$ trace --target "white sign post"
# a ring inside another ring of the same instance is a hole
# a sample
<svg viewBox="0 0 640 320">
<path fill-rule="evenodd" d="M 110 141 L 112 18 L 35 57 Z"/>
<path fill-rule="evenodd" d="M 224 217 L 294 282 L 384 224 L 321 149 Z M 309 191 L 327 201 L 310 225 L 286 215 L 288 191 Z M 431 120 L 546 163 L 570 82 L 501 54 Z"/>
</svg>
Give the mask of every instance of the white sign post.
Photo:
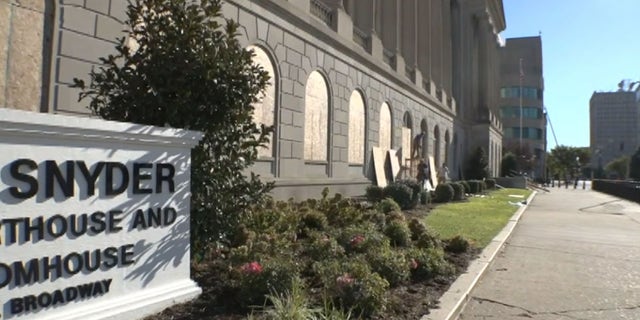
<svg viewBox="0 0 640 320">
<path fill-rule="evenodd" d="M 73 117 L 0 109 L 0 304 L 0 319 L 138 319 L 161 310 L 169 305 L 195 298 L 202 291 L 190 278 L 190 151 L 203 136 L 198 132 Z"/>
</svg>

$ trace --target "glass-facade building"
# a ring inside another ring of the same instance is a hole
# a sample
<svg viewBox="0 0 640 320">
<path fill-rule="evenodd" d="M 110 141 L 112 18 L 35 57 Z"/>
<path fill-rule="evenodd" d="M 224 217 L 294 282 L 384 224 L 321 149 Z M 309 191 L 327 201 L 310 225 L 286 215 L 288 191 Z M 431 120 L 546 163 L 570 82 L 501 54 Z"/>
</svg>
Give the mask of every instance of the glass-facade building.
<svg viewBox="0 0 640 320">
<path fill-rule="evenodd" d="M 542 47 L 540 35 L 535 37 L 510 38 L 506 40 L 505 46 L 501 48 L 501 73 L 500 104 L 499 108 L 503 126 L 503 154 L 509 151 L 529 157 L 526 161 L 522 160 L 523 166 L 527 168 L 522 172 L 535 179 L 546 178 L 546 118 L 544 103 L 544 89 Z"/>
</svg>

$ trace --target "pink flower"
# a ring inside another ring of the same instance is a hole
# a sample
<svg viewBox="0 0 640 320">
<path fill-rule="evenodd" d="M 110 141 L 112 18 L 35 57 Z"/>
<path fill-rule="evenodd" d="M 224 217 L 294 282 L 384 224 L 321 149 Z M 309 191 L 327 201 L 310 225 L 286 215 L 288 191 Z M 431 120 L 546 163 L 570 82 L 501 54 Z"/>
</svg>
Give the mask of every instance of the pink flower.
<svg viewBox="0 0 640 320">
<path fill-rule="evenodd" d="M 336 280 L 336 282 L 340 288 L 343 288 L 351 285 L 356 280 L 352 277 L 347 273 L 346 273 L 341 276 L 339 276 Z"/>
<path fill-rule="evenodd" d="M 417 269 L 419 265 L 417 261 L 415 259 L 411 259 L 410 264 L 410 268 L 413 269 Z"/>
<path fill-rule="evenodd" d="M 365 239 L 365 237 L 361 235 L 355 235 L 350 241 L 351 246 L 356 246 L 363 242 Z"/>
<path fill-rule="evenodd" d="M 262 267 L 259 263 L 254 261 L 255 262 L 246 263 L 240 267 L 240 270 L 245 273 L 250 274 L 258 274 L 262 272 Z"/>
</svg>

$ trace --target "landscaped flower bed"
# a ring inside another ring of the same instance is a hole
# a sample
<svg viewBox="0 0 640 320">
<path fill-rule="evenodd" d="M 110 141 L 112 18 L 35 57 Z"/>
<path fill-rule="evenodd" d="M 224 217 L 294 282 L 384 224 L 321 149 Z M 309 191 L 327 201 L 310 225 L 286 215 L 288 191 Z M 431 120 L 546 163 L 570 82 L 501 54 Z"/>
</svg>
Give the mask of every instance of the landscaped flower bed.
<svg viewBox="0 0 640 320">
<path fill-rule="evenodd" d="M 234 234 L 228 248 L 213 250 L 200 262 L 194 265 L 194 276 L 205 292 L 197 301 L 170 309 L 148 319 L 281 319 L 285 318 L 298 319 L 416 319 L 427 313 L 448 286 L 466 266 L 476 251 L 472 249 L 456 253 L 445 252 L 450 247 L 422 222 L 428 206 L 422 206 L 408 214 L 398 210 L 386 200 L 377 205 L 364 201 L 343 198 L 338 194 L 331 198 L 324 192 L 321 200 L 308 200 L 300 203 L 268 201 L 254 208 L 242 220 Z M 469 246 L 456 245 L 456 251 Z M 305 314 L 304 318 L 290 315 Z M 285 317 L 282 309 L 288 310 Z"/>
</svg>

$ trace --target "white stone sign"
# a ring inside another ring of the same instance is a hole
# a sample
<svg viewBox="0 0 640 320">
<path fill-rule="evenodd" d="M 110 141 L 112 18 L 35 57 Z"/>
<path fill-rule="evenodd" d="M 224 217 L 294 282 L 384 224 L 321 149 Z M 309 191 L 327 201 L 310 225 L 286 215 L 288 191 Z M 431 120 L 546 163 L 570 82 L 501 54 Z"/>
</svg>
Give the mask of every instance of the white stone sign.
<svg viewBox="0 0 640 320">
<path fill-rule="evenodd" d="M 199 132 L 105 121 L 93 119 L 0 109 L 0 301 L 2 305 L 0 319 L 139 319 L 175 303 L 195 298 L 202 291 L 190 278 L 190 210 L 190 150 L 202 139 Z"/>
</svg>

